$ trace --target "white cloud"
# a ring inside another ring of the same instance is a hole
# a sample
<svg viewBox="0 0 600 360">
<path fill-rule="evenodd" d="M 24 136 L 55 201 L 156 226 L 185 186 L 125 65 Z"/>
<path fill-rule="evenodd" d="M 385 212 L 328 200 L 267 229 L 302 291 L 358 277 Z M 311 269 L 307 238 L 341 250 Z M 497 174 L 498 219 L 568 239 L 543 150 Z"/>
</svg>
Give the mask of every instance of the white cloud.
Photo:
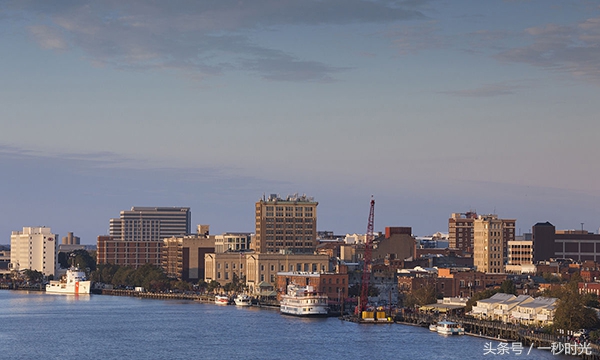
<svg viewBox="0 0 600 360">
<path fill-rule="evenodd" d="M 61 31 L 55 28 L 44 25 L 35 25 L 28 28 L 29 33 L 33 38 L 42 48 L 52 50 L 64 50 L 68 49 L 68 45 L 66 40 L 65 40 Z"/>
<path fill-rule="evenodd" d="M 131 68 L 143 69 L 154 68 L 172 69 L 194 74 L 197 79 L 235 69 L 253 72 L 266 79 L 288 81 L 333 81 L 335 74 L 345 69 L 323 63 L 315 59 L 303 59 L 293 54 L 258 44 L 251 36 L 258 31 L 275 29 L 289 25 L 305 25 L 371 23 L 394 23 L 398 21 L 423 18 L 423 14 L 413 9 L 428 2 L 421 0 L 402 2 L 370 0 L 332 0 L 328 1 L 306 0 L 262 0 L 246 1 L 232 0 L 206 1 L 150 2 L 146 0 L 89 2 L 59 2 L 55 4 L 39 0 L 22 0 L 8 3 L 11 11 L 20 11 L 34 24 L 30 26 L 30 33 L 42 47 L 48 49 L 59 49 L 76 48 L 84 51 L 92 63 L 126 69 Z"/>
<path fill-rule="evenodd" d="M 527 45 L 509 49 L 497 55 L 498 59 L 509 62 L 521 62 L 559 72 L 566 72 L 579 79 L 596 83 L 600 83 L 600 18 L 591 18 L 577 24 L 569 26 L 560 26 L 552 23 L 541 27 L 534 27 L 526 29 L 523 33 L 532 41 Z"/>
</svg>

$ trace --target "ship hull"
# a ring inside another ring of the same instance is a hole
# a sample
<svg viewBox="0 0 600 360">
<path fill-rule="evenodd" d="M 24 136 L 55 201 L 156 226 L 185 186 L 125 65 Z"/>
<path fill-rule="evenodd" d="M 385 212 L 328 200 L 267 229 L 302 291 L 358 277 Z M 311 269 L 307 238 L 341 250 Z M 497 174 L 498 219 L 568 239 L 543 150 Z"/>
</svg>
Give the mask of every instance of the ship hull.
<svg viewBox="0 0 600 360">
<path fill-rule="evenodd" d="M 91 294 L 91 281 L 80 281 L 73 284 L 68 284 L 57 282 L 52 282 L 46 286 L 46 293 L 69 294 Z"/>
</svg>

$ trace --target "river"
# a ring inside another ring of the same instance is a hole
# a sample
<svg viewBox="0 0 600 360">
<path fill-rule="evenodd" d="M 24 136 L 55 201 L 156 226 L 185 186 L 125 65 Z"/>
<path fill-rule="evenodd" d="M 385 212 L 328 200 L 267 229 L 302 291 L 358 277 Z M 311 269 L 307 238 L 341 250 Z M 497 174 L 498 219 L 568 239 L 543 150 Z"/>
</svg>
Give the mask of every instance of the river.
<svg viewBox="0 0 600 360">
<path fill-rule="evenodd" d="M 62 295 L 33 292 L 0 290 L 0 358 L 13 359 L 250 359 L 462 359 L 555 359 L 568 357 L 552 355 L 549 351 L 524 348 L 519 356 L 510 343 L 504 354 L 484 354 L 486 348 L 497 350 L 499 342 L 468 336 L 445 337 L 423 328 L 397 324 L 375 325 L 364 325 L 342 321 L 336 318 L 305 319 L 280 315 L 277 310 L 260 308 L 240 308 L 187 301 L 167 300 L 155 300 L 102 295 Z"/>
</svg>

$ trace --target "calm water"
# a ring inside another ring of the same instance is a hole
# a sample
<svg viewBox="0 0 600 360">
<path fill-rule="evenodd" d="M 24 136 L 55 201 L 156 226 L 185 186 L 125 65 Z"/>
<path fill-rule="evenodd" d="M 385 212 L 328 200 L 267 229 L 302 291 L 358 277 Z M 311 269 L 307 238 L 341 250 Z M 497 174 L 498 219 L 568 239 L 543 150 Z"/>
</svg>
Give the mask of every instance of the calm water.
<svg viewBox="0 0 600 360">
<path fill-rule="evenodd" d="M 0 295 L 0 358 L 21 359 L 123 359 L 368 359 L 554 359 L 567 357 L 552 356 L 550 352 L 533 349 L 527 357 L 527 347 L 521 356 L 512 355 L 483 355 L 486 340 L 469 336 L 445 337 L 423 328 L 395 324 L 387 325 L 361 325 L 341 321 L 335 318 L 307 319 L 283 316 L 274 310 L 205 304 L 186 301 L 154 300 L 96 295 L 86 296 L 62 295 L 1 290 Z M 493 341 L 493 348 L 499 344 Z"/>
</svg>

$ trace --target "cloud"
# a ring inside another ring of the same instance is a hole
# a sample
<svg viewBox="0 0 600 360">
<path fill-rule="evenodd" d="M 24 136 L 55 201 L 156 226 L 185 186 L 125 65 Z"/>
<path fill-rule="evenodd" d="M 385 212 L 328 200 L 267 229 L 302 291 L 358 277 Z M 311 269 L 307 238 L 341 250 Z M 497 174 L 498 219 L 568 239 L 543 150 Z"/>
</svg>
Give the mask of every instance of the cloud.
<svg viewBox="0 0 600 360">
<path fill-rule="evenodd" d="M 514 94 L 518 88 L 519 89 L 526 87 L 526 86 L 521 85 L 498 83 L 493 84 L 485 84 L 482 86 L 476 88 L 459 90 L 441 91 L 437 93 L 453 96 L 462 97 L 493 97 Z"/>
<path fill-rule="evenodd" d="M 424 50 L 442 48 L 446 46 L 450 43 L 445 36 L 439 35 L 440 31 L 436 21 L 428 21 L 428 22 L 415 25 L 400 25 L 386 32 L 384 35 L 390 39 L 400 55 L 414 54 Z"/>
<path fill-rule="evenodd" d="M 522 34 L 531 41 L 528 45 L 512 48 L 502 52 L 496 56 L 500 61 L 524 63 L 558 72 L 567 73 L 578 79 L 600 83 L 600 18 L 591 18 L 577 24 L 568 26 L 551 24 L 539 27 L 532 27 L 525 30 Z"/>
<path fill-rule="evenodd" d="M 361 23 L 394 23 L 398 21 L 425 18 L 415 7 L 428 3 L 422 0 L 401 1 L 335 0 L 328 1 L 306 0 L 257 0 L 179 1 L 175 2 L 135 0 L 125 2 L 113 0 L 99 2 L 89 1 L 63 1 L 55 3 L 39 0 L 7 1 L 7 7 L 11 13 L 20 12 L 22 18 L 29 19 L 29 32 L 41 47 L 54 50 L 81 49 L 95 66 L 110 66 L 123 69 L 156 69 L 177 70 L 197 78 L 219 75 L 226 71 L 238 70 L 254 72 L 265 79 L 283 81 L 333 81 L 335 74 L 348 69 L 337 67 L 261 45 L 252 37 L 261 31 L 277 30 L 290 25 L 305 25 L 314 26 L 326 24 L 341 25 Z"/>
<path fill-rule="evenodd" d="M 67 50 L 68 46 L 67 42 L 64 38 L 59 30 L 55 28 L 44 25 L 35 25 L 28 28 L 30 34 L 33 38 L 41 47 L 45 49 L 56 50 Z"/>
</svg>

